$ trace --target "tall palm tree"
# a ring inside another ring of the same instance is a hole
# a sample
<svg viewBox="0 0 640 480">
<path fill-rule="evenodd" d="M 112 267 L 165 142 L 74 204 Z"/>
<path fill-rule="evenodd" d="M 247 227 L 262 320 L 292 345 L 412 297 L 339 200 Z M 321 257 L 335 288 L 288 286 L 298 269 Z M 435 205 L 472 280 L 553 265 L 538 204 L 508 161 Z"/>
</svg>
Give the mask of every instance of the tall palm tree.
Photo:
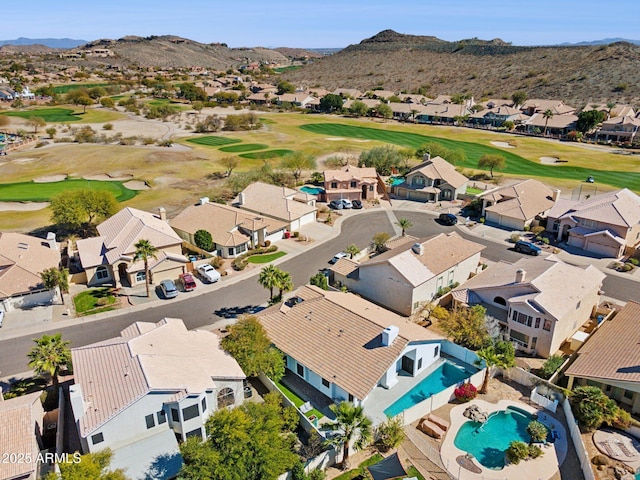
<svg viewBox="0 0 640 480">
<path fill-rule="evenodd" d="M 279 290 L 279 297 L 282 298 L 283 293 L 289 291 L 293 290 L 293 282 L 292 277 L 290 273 L 276 268 L 277 272 L 277 280 L 276 285 Z"/>
<path fill-rule="evenodd" d="M 273 300 L 273 289 L 277 286 L 279 269 L 273 265 L 269 265 L 262 268 L 259 274 L 258 279 L 258 283 L 265 288 L 268 288 L 270 292 L 270 301 Z"/>
<path fill-rule="evenodd" d="M 548 121 L 552 118 L 553 118 L 554 114 L 552 110 L 551 109 L 547 109 L 543 114 L 543 118 L 545 119 L 545 127 L 543 133 L 543 135 L 546 135 Z"/>
<path fill-rule="evenodd" d="M 353 259 L 354 256 L 359 254 L 360 253 L 360 249 L 355 244 L 351 244 L 346 247 L 344 251 L 346 253 L 350 255 L 350 259 Z"/>
<path fill-rule="evenodd" d="M 486 367 L 486 370 L 482 385 L 479 393 L 485 394 L 487 392 L 490 376 L 490 369 L 494 367 L 508 368 L 515 364 L 514 357 L 515 353 L 513 344 L 503 341 L 499 341 L 494 344 L 479 350 L 476 353 L 479 358 L 476 362 L 476 365 L 482 366 L 483 360 Z"/>
<path fill-rule="evenodd" d="M 69 347 L 70 342 L 62 340 L 60 332 L 53 335 L 44 335 L 38 339 L 33 339 L 36 344 L 27 355 L 30 360 L 28 365 L 38 374 L 48 374 L 51 378 L 55 389 L 59 385 L 58 374 L 63 367 L 68 367 L 71 363 L 71 353 Z"/>
<path fill-rule="evenodd" d="M 405 218 L 400 218 L 396 223 L 395 221 L 395 225 L 401 228 L 402 232 L 402 236 L 405 236 L 405 231 L 413 226 L 413 224 L 409 219 Z"/>
<path fill-rule="evenodd" d="M 364 413 L 363 406 L 356 406 L 350 402 L 344 401 L 338 404 L 333 404 L 329 407 L 336 417 L 335 423 L 330 424 L 330 428 L 338 433 L 326 442 L 331 445 L 338 446 L 342 445 L 343 449 L 342 469 L 345 470 L 349 468 L 349 446 L 353 440 L 353 447 L 357 450 L 365 448 L 372 438 L 372 421 Z"/>
<path fill-rule="evenodd" d="M 64 304 L 64 298 L 63 293 L 68 293 L 69 289 L 69 272 L 67 268 L 62 268 L 52 267 L 41 272 L 40 274 L 43 285 L 50 290 L 57 288 L 59 288 L 61 299 L 61 303 Z"/>
<path fill-rule="evenodd" d="M 157 258 L 156 254 L 158 250 L 149 240 L 141 239 L 134 245 L 135 249 L 134 258 L 136 260 L 142 259 L 144 263 L 145 275 L 146 296 L 149 297 L 150 295 L 150 291 L 149 287 L 150 283 L 150 278 L 148 262 L 149 258 Z"/>
<path fill-rule="evenodd" d="M 607 120 L 611 118 L 611 113 L 613 109 L 614 108 L 615 108 L 617 104 L 614 102 L 609 102 L 606 104 L 607 110 Z"/>
</svg>

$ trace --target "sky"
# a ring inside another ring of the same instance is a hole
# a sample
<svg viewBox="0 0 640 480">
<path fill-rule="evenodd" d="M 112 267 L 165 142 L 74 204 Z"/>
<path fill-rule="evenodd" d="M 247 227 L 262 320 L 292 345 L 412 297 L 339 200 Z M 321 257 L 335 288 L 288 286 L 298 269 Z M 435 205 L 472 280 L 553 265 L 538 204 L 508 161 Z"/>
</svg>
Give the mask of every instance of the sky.
<svg viewBox="0 0 640 480">
<path fill-rule="evenodd" d="M 450 41 L 476 37 L 487 40 L 498 38 L 516 45 L 543 45 L 614 38 L 640 39 L 640 0 L 618 0 L 612 4 L 585 0 L 328 0 L 316 2 L 301 0 L 245 0 L 236 2 L 215 0 L 62 0 L 56 1 L 32 0 L 26 8 L 13 8 L 0 27 L 0 40 L 20 38 L 72 38 L 90 41 L 102 38 L 118 38 L 128 35 L 146 36 L 172 34 L 204 43 L 218 42 L 227 43 L 230 47 L 257 46 L 271 47 L 338 48 L 357 43 L 386 29 L 412 35 L 431 35 Z"/>
</svg>

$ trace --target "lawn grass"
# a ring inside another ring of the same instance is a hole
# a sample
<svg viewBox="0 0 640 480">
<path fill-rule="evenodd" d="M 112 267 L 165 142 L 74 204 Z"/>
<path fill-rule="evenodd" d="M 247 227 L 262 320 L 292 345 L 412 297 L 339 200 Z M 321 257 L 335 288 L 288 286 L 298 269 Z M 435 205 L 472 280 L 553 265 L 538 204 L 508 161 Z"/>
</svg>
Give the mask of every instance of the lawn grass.
<svg viewBox="0 0 640 480">
<path fill-rule="evenodd" d="M 108 83 L 87 83 L 85 84 L 73 84 L 54 86 L 53 89 L 54 93 L 59 94 L 65 94 L 71 91 L 76 90 L 82 88 L 90 89 L 96 87 L 105 87 L 111 85 Z"/>
<path fill-rule="evenodd" d="M 190 107 L 180 102 L 175 102 L 168 99 L 155 99 L 145 102 L 147 105 L 156 106 L 160 106 L 169 105 L 179 110 L 189 110 Z"/>
<path fill-rule="evenodd" d="M 87 290 L 80 293 L 73 298 L 75 309 L 78 314 L 94 314 L 115 309 L 115 305 L 117 300 L 110 292 L 111 288 L 96 288 Z M 98 300 L 107 298 L 108 305 L 98 306 Z"/>
<path fill-rule="evenodd" d="M 299 407 L 305 403 L 303 400 L 290 390 L 283 384 L 279 381 L 275 382 L 278 387 L 283 394 L 297 407 Z M 313 407 L 310 411 L 305 414 L 308 417 L 315 415 L 318 420 L 324 417 L 324 416 L 321 412 L 314 408 Z"/>
<path fill-rule="evenodd" d="M 287 254 L 285 253 L 287 252 L 279 251 L 270 254 L 258 255 L 253 255 L 247 258 L 247 262 L 258 264 L 268 263 L 277 259 Z"/>
<path fill-rule="evenodd" d="M 484 192 L 485 190 L 467 186 L 465 193 L 469 195 L 476 195 Z"/>
<path fill-rule="evenodd" d="M 259 120 L 262 124 L 267 125 L 271 125 L 276 124 L 276 122 L 270 118 L 260 117 Z"/>
<path fill-rule="evenodd" d="M 233 145 L 219 148 L 219 150 L 223 152 L 234 153 L 246 152 L 250 151 L 261 150 L 269 147 L 265 144 L 257 144 L 249 144 Z"/>
<path fill-rule="evenodd" d="M 384 458 L 380 453 L 376 453 L 359 464 L 358 468 L 347 471 L 336 477 L 334 477 L 334 480 L 352 480 L 360 475 L 361 470 L 380 461 L 384 459 Z"/>
<path fill-rule="evenodd" d="M 285 149 L 275 149 L 273 150 L 269 150 L 261 152 L 255 152 L 240 154 L 239 156 L 243 158 L 252 159 L 267 159 L 274 158 L 283 157 L 289 154 L 293 153 L 293 150 Z"/>
<path fill-rule="evenodd" d="M 121 114 L 107 109 L 89 109 L 86 113 L 82 113 L 82 109 L 73 108 L 52 107 L 54 108 L 39 108 L 27 110 L 3 112 L 4 115 L 29 119 L 33 117 L 39 117 L 49 123 L 69 123 L 73 122 L 94 123 L 100 123 L 118 120 L 125 117 Z"/>
<path fill-rule="evenodd" d="M 279 67 L 274 69 L 274 72 L 277 73 L 282 73 L 294 71 L 302 67 L 299 65 L 289 65 L 291 66 Z"/>
<path fill-rule="evenodd" d="M 332 123 L 300 125 L 300 129 L 314 133 L 336 137 L 345 137 L 378 141 L 416 149 L 428 142 L 434 142 L 454 150 L 459 149 L 463 150 L 467 158 L 463 161 L 458 163 L 455 167 L 478 169 L 477 164 L 479 158 L 485 154 L 499 154 L 505 158 L 506 166 L 500 172 L 506 174 L 528 177 L 553 178 L 559 178 L 581 182 L 585 180 L 588 176 L 593 175 L 597 182 L 620 188 L 628 188 L 640 193 L 640 172 L 619 171 L 580 167 L 581 166 L 558 166 L 546 165 L 529 160 L 513 153 L 494 147 L 482 144 L 448 139 L 407 132 L 392 131 L 375 128 Z"/>
<path fill-rule="evenodd" d="M 425 477 L 419 472 L 415 466 L 411 465 L 407 470 L 407 473 L 409 477 L 415 477 L 419 480 L 425 480 Z"/>
<path fill-rule="evenodd" d="M 13 202 L 20 202 L 24 201 L 41 202 L 48 201 L 52 198 L 60 194 L 68 191 L 89 188 L 99 190 L 106 190 L 112 193 L 118 202 L 130 200 L 136 196 L 137 191 L 127 189 L 120 181 L 91 181 L 80 179 L 68 179 L 63 181 L 44 183 L 26 182 L 7 184 L 0 184 L 0 201 Z"/>
<path fill-rule="evenodd" d="M 206 146 L 216 147 L 233 144 L 242 142 L 241 140 L 233 138 L 226 137 L 220 136 L 205 136 L 201 137 L 190 138 L 186 140 L 188 142 Z"/>
</svg>

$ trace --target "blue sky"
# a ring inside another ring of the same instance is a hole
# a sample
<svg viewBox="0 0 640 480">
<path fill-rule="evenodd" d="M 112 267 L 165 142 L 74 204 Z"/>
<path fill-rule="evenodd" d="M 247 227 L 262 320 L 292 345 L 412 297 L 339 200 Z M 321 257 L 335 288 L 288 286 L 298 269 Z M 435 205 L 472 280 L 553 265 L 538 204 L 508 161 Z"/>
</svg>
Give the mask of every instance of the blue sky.
<svg viewBox="0 0 640 480">
<path fill-rule="evenodd" d="M 256 1 L 185 0 L 181 1 L 153 0 L 64 0 L 56 1 L 34 0 L 25 8 L 11 8 L 0 30 L 0 40 L 22 37 L 41 38 L 76 38 L 88 40 L 136 35 L 142 36 L 172 34 L 203 42 L 223 42 L 232 47 L 250 46 L 343 47 L 369 37 L 384 29 L 392 29 L 401 33 L 436 36 L 449 41 L 475 37 L 483 39 L 499 38 L 517 45 L 534 45 L 584 41 L 615 37 L 639 39 L 640 0 L 619 0 L 611 4 L 589 0 L 395 0 L 326 0 L 318 2 L 284 0 Z"/>
</svg>

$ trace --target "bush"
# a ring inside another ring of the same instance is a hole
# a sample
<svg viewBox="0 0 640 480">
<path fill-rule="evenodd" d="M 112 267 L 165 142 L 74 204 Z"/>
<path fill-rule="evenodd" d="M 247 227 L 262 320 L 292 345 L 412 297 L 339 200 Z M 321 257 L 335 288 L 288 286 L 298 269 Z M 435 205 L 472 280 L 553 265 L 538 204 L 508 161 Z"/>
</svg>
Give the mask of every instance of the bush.
<svg viewBox="0 0 640 480">
<path fill-rule="evenodd" d="M 113 125 L 111 123 L 108 123 L 104 124 L 102 128 L 105 130 L 111 130 L 113 129 Z"/>
<path fill-rule="evenodd" d="M 509 462 L 516 465 L 520 463 L 520 461 L 529 458 L 529 445 L 524 442 L 518 441 L 512 441 L 509 446 L 505 453 L 507 458 Z"/>
<path fill-rule="evenodd" d="M 102 298 L 98 298 L 95 303 L 97 307 L 106 306 L 110 304 L 110 298 L 108 297 L 100 297 Z"/>
<path fill-rule="evenodd" d="M 477 389 L 473 384 L 469 383 L 464 383 L 458 387 L 454 391 L 454 395 L 456 399 L 462 402 L 467 402 L 473 400 L 477 395 Z"/>
<path fill-rule="evenodd" d="M 232 264 L 234 269 L 238 271 L 242 271 L 246 267 L 248 263 L 246 259 L 241 257 L 235 258 Z"/>
<path fill-rule="evenodd" d="M 511 243 L 515 243 L 519 241 L 521 238 L 520 234 L 516 233 L 512 233 L 510 237 L 510 241 Z"/>
<path fill-rule="evenodd" d="M 593 430 L 598 428 L 603 423 L 608 423 L 617 418 L 619 409 L 614 401 L 604 394 L 600 388 L 593 386 L 578 386 L 572 392 L 570 398 L 572 406 L 576 418 L 581 426 L 588 430 Z"/>
<path fill-rule="evenodd" d="M 538 421 L 534 420 L 529 423 L 527 427 L 527 432 L 531 437 L 531 443 L 538 443 L 546 441 L 548 434 L 548 429 L 545 425 Z"/>
<path fill-rule="evenodd" d="M 634 258 L 630 258 L 629 257 L 628 262 L 635 266 L 639 266 L 640 265 L 640 261 L 638 259 Z"/>
<path fill-rule="evenodd" d="M 528 449 L 529 453 L 529 458 L 537 458 L 543 455 L 543 450 L 537 445 L 529 445 Z"/>
<path fill-rule="evenodd" d="M 209 252 L 213 249 L 213 244 L 212 235 L 207 231 L 203 229 L 195 231 L 194 237 L 194 241 L 197 246 L 205 251 Z"/>
<path fill-rule="evenodd" d="M 549 379 L 556 371 L 560 367 L 564 361 L 564 358 L 560 355 L 553 355 L 547 359 L 543 365 L 540 371 L 540 376 L 545 379 Z"/>
<path fill-rule="evenodd" d="M 543 239 L 542 237 L 542 243 L 545 245 L 549 245 L 550 241 L 548 238 L 544 237 Z"/>
<path fill-rule="evenodd" d="M 405 437 L 402 420 L 399 416 L 394 418 L 389 418 L 383 423 L 379 425 L 375 431 L 375 441 L 376 445 L 381 451 L 386 452 L 397 447 L 401 444 Z"/>
<path fill-rule="evenodd" d="M 536 226 L 531 228 L 531 232 L 536 235 L 538 235 L 545 231 L 545 227 L 540 226 Z"/>
<path fill-rule="evenodd" d="M 270 247 L 271 246 L 271 242 L 270 240 L 266 240 L 264 243 L 265 248 L 266 247 Z"/>
<path fill-rule="evenodd" d="M 213 257 L 210 263 L 210 265 L 217 269 L 221 268 L 221 267 L 223 263 L 223 259 L 220 257 L 217 256 Z"/>
<path fill-rule="evenodd" d="M 318 272 L 318 273 L 311 277 L 309 282 L 310 284 L 318 287 L 324 290 L 328 290 L 329 284 L 328 286 L 328 281 L 327 276 L 322 273 L 323 272 Z"/>
<path fill-rule="evenodd" d="M 531 227 L 529 225 L 525 225 L 523 229 L 526 232 L 530 231 Z"/>
<path fill-rule="evenodd" d="M 610 422 L 612 427 L 619 429 L 624 430 L 630 427 L 632 423 L 632 418 L 630 413 L 622 408 L 618 408 L 614 419 Z"/>
</svg>

